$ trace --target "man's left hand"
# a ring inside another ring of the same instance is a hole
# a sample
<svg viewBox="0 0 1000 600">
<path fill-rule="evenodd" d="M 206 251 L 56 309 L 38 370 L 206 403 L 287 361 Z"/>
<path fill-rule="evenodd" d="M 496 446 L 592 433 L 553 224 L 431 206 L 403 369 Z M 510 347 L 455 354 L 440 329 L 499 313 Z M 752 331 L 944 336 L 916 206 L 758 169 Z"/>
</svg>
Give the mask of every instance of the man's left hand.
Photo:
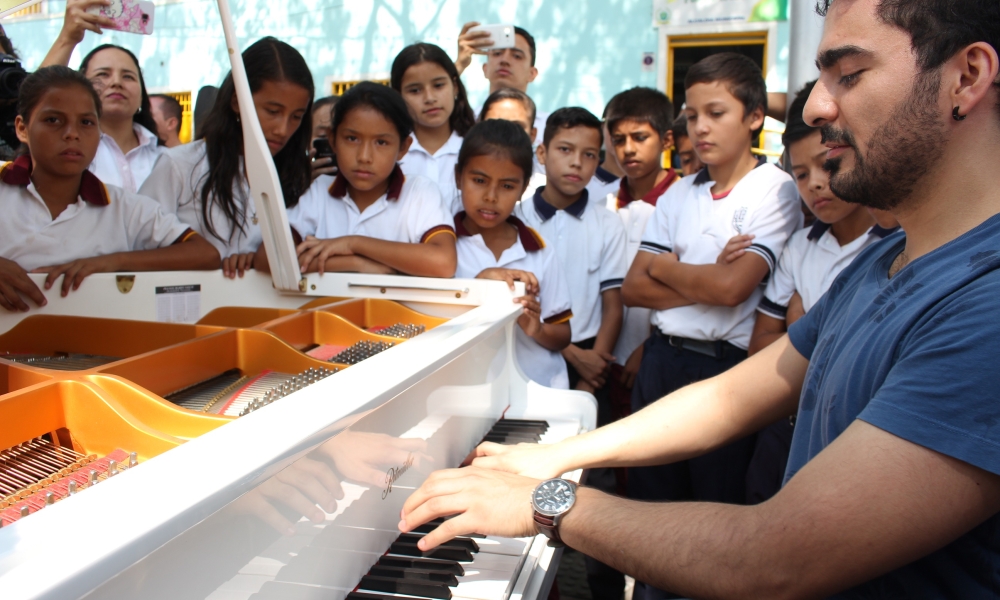
<svg viewBox="0 0 1000 600">
<path fill-rule="evenodd" d="M 403 507 L 399 529 L 405 533 L 436 518 L 455 516 L 421 539 L 417 547 L 426 552 L 455 537 L 474 533 L 512 538 L 537 535 L 531 504 L 531 496 L 540 481 L 513 474 L 471 466 L 466 468 L 443 470 L 432 473 L 420 488 L 413 493 Z"/>
</svg>

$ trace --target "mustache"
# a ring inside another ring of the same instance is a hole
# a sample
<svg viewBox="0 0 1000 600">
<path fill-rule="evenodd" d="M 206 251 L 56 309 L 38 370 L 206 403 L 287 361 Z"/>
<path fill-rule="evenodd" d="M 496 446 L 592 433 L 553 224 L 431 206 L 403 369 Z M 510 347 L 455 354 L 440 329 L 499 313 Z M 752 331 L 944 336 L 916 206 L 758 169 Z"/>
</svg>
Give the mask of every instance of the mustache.
<svg viewBox="0 0 1000 600">
<path fill-rule="evenodd" d="M 854 138 L 850 131 L 837 128 L 829 124 L 820 127 L 821 139 L 822 143 L 833 143 L 846 145 L 856 150 L 858 149 Z"/>
</svg>

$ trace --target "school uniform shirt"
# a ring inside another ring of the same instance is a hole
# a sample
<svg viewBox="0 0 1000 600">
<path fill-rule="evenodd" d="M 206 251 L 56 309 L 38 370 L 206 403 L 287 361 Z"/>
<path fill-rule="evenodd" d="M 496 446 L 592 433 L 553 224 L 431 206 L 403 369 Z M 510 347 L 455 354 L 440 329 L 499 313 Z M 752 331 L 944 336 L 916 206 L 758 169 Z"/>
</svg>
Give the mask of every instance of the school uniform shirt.
<svg viewBox="0 0 1000 600">
<path fill-rule="evenodd" d="M 894 231 L 885 229 L 876 225 L 853 241 L 841 246 L 832 232 L 831 225 L 817 220 L 812 227 L 798 231 L 791 237 L 779 260 L 777 269 L 768 284 L 760 304 L 757 308 L 758 312 L 779 320 L 785 320 L 789 303 L 794 293 L 798 292 L 802 300 L 804 309 L 807 313 L 826 292 L 840 273 L 867 247 L 879 241 Z"/>
<path fill-rule="evenodd" d="M 679 177 L 671 168 L 663 181 L 640 199 L 633 199 L 628 189 L 627 178 L 616 179 L 618 187 L 615 194 L 606 195 L 608 209 L 618 214 L 624 226 L 626 235 L 626 263 L 630 267 L 638 252 L 644 232 L 660 198 Z M 644 307 L 625 307 L 624 309 L 623 323 L 614 352 L 616 363 L 623 366 L 631 355 L 650 335 L 652 310 Z"/>
<path fill-rule="evenodd" d="M 153 169 L 160 155 L 167 149 L 159 144 L 156 135 L 141 125 L 133 124 L 133 130 L 140 145 L 124 154 L 115 140 L 109 135 L 102 133 L 97 153 L 89 168 L 102 182 L 119 187 L 130 193 L 137 193 Z"/>
<path fill-rule="evenodd" d="M 611 195 L 616 197 L 623 179 L 618 177 L 599 166 L 594 175 L 586 187 L 590 198 L 595 201 L 599 202 Z"/>
<path fill-rule="evenodd" d="M 672 252 L 677 254 L 681 262 L 698 265 L 715 263 L 729 239 L 739 234 L 752 234 L 756 236 L 747 251 L 763 258 L 772 274 L 790 235 L 802 227 L 803 218 L 798 192 L 790 176 L 774 165 L 762 161 L 723 198 L 714 199 L 711 190 L 714 183 L 709 177 L 707 168 L 672 185 L 658 203 L 644 233 L 640 251 L 656 254 Z M 714 306 L 698 304 L 653 312 L 652 322 L 663 334 L 705 341 L 726 341 L 742 349 L 748 348 L 756 309 L 763 294 L 763 286 L 759 286 L 746 301 L 735 307 Z"/>
<path fill-rule="evenodd" d="M 455 214 L 462 210 L 461 198 L 457 190 L 455 172 L 458 156 L 464 139 L 454 131 L 447 142 L 433 154 L 423 148 L 414 134 L 410 135 L 412 142 L 408 152 L 398 164 L 406 176 L 422 176 L 435 183 L 439 188 L 450 214 Z"/>
<path fill-rule="evenodd" d="M 244 176 L 238 177 L 233 190 L 233 197 L 243 216 L 242 229 L 234 225 L 217 204 L 213 203 L 209 213 L 209 221 L 216 234 L 210 232 L 203 215 L 201 193 L 209 172 L 209 166 L 204 139 L 170 149 L 163 153 L 149 177 L 140 189 L 140 193 L 158 201 L 166 211 L 175 214 L 182 222 L 186 223 L 217 248 L 223 259 L 234 254 L 255 252 L 263 242 L 248 184 Z"/>
<path fill-rule="evenodd" d="M 432 181 L 420 176 L 406 177 L 398 166 L 391 174 L 388 191 L 362 212 L 348 193 L 346 180 L 342 175 L 318 177 L 296 206 L 288 211 L 289 222 L 295 233 L 303 238 L 310 235 L 322 239 L 331 239 L 348 235 L 356 235 L 403 243 L 424 243 L 441 234 L 454 236 L 453 219 L 448 213 L 437 187 Z"/>
<path fill-rule="evenodd" d="M 466 213 L 462 211 L 455 216 L 454 222 L 457 238 L 458 265 L 455 277 L 460 278 L 474 278 L 485 269 L 496 268 L 516 269 L 533 273 L 539 282 L 539 300 L 541 307 L 541 320 L 548 325 L 568 322 L 572 316 L 570 295 L 559 266 L 558 258 L 552 248 L 547 247 L 540 235 L 514 216 L 509 217 L 507 222 L 517 228 L 518 236 L 514 244 L 505 250 L 498 259 L 486 245 L 481 234 L 471 235 L 462 223 Z M 522 371 L 532 381 L 551 388 L 568 389 L 569 383 L 566 363 L 560 353 L 546 349 L 529 336 L 519 327 L 515 327 L 515 355 Z"/>
<path fill-rule="evenodd" d="M 601 325 L 602 311 L 602 291 L 621 287 L 627 269 L 625 231 L 620 219 L 599 202 L 590 203 L 586 189 L 577 201 L 564 210 L 558 210 L 542 198 L 543 188 L 539 188 L 531 201 L 521 201 L 515 208 L 515 215 L 542 235 L 555 250 L 572 298 L 572 342 L 577 343 L 595 337 Z"/>
<path fill-rule="evenodd" d="M 63 264 L 76 260 L 114 253 L 162 248 L 189 238 L 194 232 L 151 199 L 127 192 L 115 186 L 106 186 L 88 170 L 84 172 L 79 198 L 54 219 L 30 179 L 31 161 L 30 156 L 24 155 L 0 166 L 0 201 L 5 216 L 0 220 L 0 256 L 16 263 L 26 270 Z"/>
</svg>

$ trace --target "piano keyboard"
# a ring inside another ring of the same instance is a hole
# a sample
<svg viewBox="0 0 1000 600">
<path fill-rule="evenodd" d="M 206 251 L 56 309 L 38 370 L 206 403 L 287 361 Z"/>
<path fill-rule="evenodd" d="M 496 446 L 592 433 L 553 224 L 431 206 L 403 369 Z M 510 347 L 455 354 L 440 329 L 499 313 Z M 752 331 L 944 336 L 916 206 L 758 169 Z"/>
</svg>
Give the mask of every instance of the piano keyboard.
<svg viewBox="0 0 1000 600">
<path fill-rule="evenodd" d="M 92 455 L 85 455 L 54 444 L 45 437 L 39 437 L 0 452 L 0 527 L 5 526 L 100 482 L 138 464 L 136 453 L 129 453 L 119 449 L 102 458 Z"/>
<path fill-rule="evenodd" d="M 296 526 L 296 535 L 281 539 L 243 568 L 238 575 L 209 596 L 209 600 L 360 600 L 421 599 L 502 600 L 507 598 L 532 547 L 537 550 L 535 537 L 514 539 L 475 535 L 457 538 L 429 552 L 421 552 L 417 547 L 418 540 L 444 520 L 436 520 L 405 535 L 358 526 L 368 521 L 365 516 L 380 499 L 382 491 L 345 484 L 345 498 L 321 526 L 302 520 Z M 500 419 L 483 439 L 505 444 L 530 443 L 550 443 L 579 432 L 579 423 Z M 403 438 L 429 438 L 441 428 L 442 421 L 430 418 L 403 434 Z M 342 577 L 349 564 L 365 574 L 351 587 Z"/>
<path fill-rule="evenodd" d="M 120 358 L 85 354 L 59 352 L 52 354 L 30 354 L 10 353 L 0 354 L 0 357 L 13 362 L 52 370 L 67 371 L 80 371 L 99 367 L 120 360 Z"/>
<path fill-rule="evenodd" d="M 297 375 L 268 371 L 252 376 L 243 375 L 239 369 L 232 369 L 217 376 L 166 395 L 166 399 L 186 409 L 229 416 L 243 416 L 270 404 L 294 392 L 302 389 L 337 372 L 337 369 L 311 368 Z"/>
</svg>

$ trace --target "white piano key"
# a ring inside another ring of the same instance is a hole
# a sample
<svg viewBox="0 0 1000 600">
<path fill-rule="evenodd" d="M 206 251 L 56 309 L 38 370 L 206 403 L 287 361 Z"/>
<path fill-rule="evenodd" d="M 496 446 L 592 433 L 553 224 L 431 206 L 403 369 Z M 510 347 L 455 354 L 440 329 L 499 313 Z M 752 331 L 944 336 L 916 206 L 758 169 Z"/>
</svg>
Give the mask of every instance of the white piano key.
<svg viewBox="0 0 1000 600">
<path fill-rule="evenodd" d="M 501 554 L 515 556 L 520 556 L 525 553 L 530 545 L 533 538 L 504 538 L 488 536 L 485 538 L 475 538 L 481 553 L 490 554 Z"/>
<path fill-rule="evenodd" d="M 549 444 L 556 443 L 579 434 L 581 426 L 579 421 L 573 420 L 548 420 L 549 428 L 540 438 L 539 444 Z"/>
<path fill-rule="evenodd" d="M 520 563 L 510 570 L 497 571 L 493 570 L 474 570 L 466 569 L 466 575 L 458 577 L 459 585 L 451 588 L 453 599 L 482 600 L 497 600 L 505 597 L 520 564 Z"/>
</svg>

